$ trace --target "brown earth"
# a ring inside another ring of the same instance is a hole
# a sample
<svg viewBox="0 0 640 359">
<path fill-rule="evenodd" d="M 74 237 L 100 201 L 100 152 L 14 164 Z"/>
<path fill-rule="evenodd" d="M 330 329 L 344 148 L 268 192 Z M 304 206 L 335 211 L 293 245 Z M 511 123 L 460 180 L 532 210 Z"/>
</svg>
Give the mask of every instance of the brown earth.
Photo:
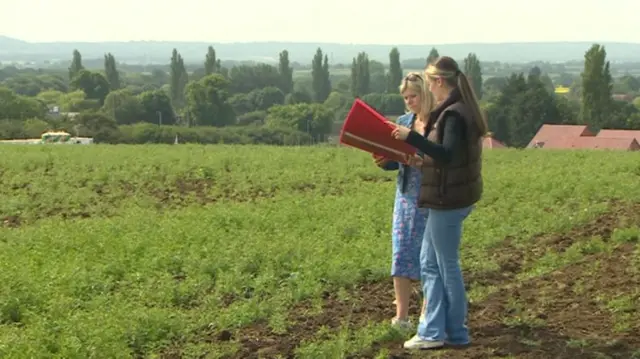
<svg viewBox="0 0 640 359">
<path fill-rule="evenodd" d="M 601 253 L 589 256 L 554 273 L 529 280 L 508 289 L 501 289 L 470 309 L 469 324 L 473 337 L 473 344 L 466 348 L 440 353 L 439 358 L 493 358 L 506 357 L 534 359 L 553 358 L 601 358 L 632 359 L 634 354 L 640 356 L 640 322 L 636 322 L 628 331 L 619 334 L 614 331 L 615 321 L 613 315 L 596 300 L 601 296 L 610 297 L 627 293 L 640 282 L 640 277 L 628 274 L 635 245 L 625 245 L 618 248 L 611 254 Z M 391 348 L 392 358 L 418 358 L 425 353 L 413 354 L 401 349 L 402 342 L 375 344 L 375 352 L 365 353 L 357 358 L 373 358 L 381 347 Z M 594 272 L 591 267 L 595 261 L 600 261 L 602 267 Z"/>
<path fill-rule="evenodd" d="M 2 225 L 6 227 L 12 228 L 16 228 L 20 226 L 21 222 L 20 217 L 15 215 L 10 215 L 12 216 L 7 216 L 2 219 Z"/>
<path fill-rule="evenodd" d="M 561 252 L 577 241 L 599 235 L 606 241 L 621 221 L 628 223 L 640 223 L 640 204 L 630 205 L 614 202 L 610 211 L 587 224 L 563 234 L 538 235 L 531 239 L 531 248 L 517 248 L 509 237 L 493 252 L 501 270 L 484 273 L 464 273 L 468 287 L 483 285 L 495 285 L 500 289 L 479 303 L 470 305 L 469 322 L 474 343 L 469 347 L 439 352 L 439 358 L 486 358 L 507 357 L 539 359 L 546 358 L 630 358 L 640 347 L 640 321 L 624 333 L 615 333 L 612 314 L 595 301 L 602 296 L 611 297 L 637 287 L 640 277 L 628 273 L 634 245 L 619 246 L 613 253 L 599 253 L 588 255 L 582 260 L 550 274 L 519 283 L 514 278 L 527 264 L 545 254 L 540 248 L 550 248 Z M 393 288 L 390 279 L 379 282 L 363 283 L 350 290 L 346 300 L 329 293 L 325 295 L 321 313 L 310 316 L 311 303 L 301 303 L 292 308 L 289 323 L 293 323 L 284 334 L 274 334 L 265 323 L 258 323 L 235 332 L 224 330 L 209 334 L 209 342 L 216 343 L 237 341 L 242 347 L 232 358 L 294 358 L 294 350 L 305 340 L 322 340 L 317 334 L 321 328 L 334 332 L 347 322 L 354 329 L 364 326 L 368 321 L 386 322 L 394 315 Z M 374 358 L 383 347 L 391 352 L 390 358 L 425 357 L 427 353 L 411 354 L 403 350 L 401 342 L 374 343 L 370 349 L 354 355 L 349 358 Z M 165 358 L 181 358 L 179 349 L 175 347 L 165 353 Z M 419 314 L 419 296 L 415 295 L 412 301 L 412 314 Z M 594 272 L 592 265 L 599 260 L 602 267 Z"/>
<path fill-rule="evenodd" d="M 173 209 L 196 204 L 203 205 L 221 201 L 248 202 L 273 198 L 280 192 L 299 193 L 314 191 L 323 196 L 342 195 L 342 187 L 340 183 L 333 185 L 325 185 L 320 188 L 314 183 L 300 183 L 294 184 L 287 188 L 281 188 L 277 185 L 265 186 L 249 186 L 239 189 L 226 185 L 221 185 L 210 179 L 181 178 L 169 184 L 150 182 L 141 184 L 124 181 L 107 185 L 103 184 L 97 184 L 91 185 L 92 191 L 100 196 L 100 201 L 110 205 L 102 207 L 112 209 L 112 213 L 97 212 L 93 203 L 73 204 L 66 205 L 66 199 L 62 198 L 58 201 L 48 201 L 57 205 L 50 208 L 37 207 L 24 209 L 20 215 L 4 213 L 0 213 L 0 227 L 15 228 L 29 224 L 41 219 L 51 217 L 60 217 L 64 219 L 99 217 L 107 217 L 117 214 L 117 208 L 125 201 L 136 196 L 147 196 L 155 199 L 157 210 Z M 32 191 L 29 183 L 12 185 L 7 196 L 11 196 L 12 192 L 26 192 L 32 203 L 40 203 L 39 199 L 44 194 Z M 88 183 L 80 183 L 78 187 L 88 187 Z M 374 181 L 369 178 L 362 178 L 363 181 Z"/>
<path fill-rule="evenodd" d="M 366 325 L 368 321 L 380 322 L 391 318 L 394 314 L 392 302 L 393 296 L 393 287 L 390 281 L 363 283 L 354 288 L 350 292 L 347 300 L 342 300 L 334 294 L 326 293 L 320 315 L 310 316 L 304 314 L 311 309 L 309 302 L 292 309 L 293 323 L 285 333 L 278 335 L 273 334 L 267 325 L 262 323 L 243 329 L 237 336 L 243 348 L 230 358 L 273 358 L 280 355 L 286 358 L 294 358 L 294 349 L 304 340 L 323 340 L 322 336 L 315 335 L 322 328 L 330 332 L 334 332 L 347 322 L 349 326 L 358 328 Z M 415 313 L 419 313 L 419 306 L 420 296 L 415 292 L 412 298 L 412 305 L 410 310 Z"/>
</svg>

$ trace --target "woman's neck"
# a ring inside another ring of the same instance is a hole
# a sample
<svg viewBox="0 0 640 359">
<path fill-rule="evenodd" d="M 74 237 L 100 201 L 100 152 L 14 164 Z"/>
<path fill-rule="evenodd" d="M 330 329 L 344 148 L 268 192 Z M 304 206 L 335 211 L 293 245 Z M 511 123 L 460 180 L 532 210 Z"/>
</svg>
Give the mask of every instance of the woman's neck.
<svg viewBox="0 0 640 359">
<path fill-rule="evenodd" d="M 442 98 L 437 99 L 438 104 L 442 103 L 443 102 L 450 97 L 453 90 L 454 89 L 449 89 L 444 93 L 443 94 Z"/>
</svg>

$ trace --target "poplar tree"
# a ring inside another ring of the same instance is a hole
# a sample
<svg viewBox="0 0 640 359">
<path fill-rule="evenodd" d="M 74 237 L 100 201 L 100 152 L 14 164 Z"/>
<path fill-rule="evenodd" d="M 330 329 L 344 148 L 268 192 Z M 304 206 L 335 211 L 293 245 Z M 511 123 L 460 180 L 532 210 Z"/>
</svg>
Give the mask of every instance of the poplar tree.
<svg viewBox="0 0 640 359">
<path fill-rule="evenodd" d="M 399 87 L 402 81 L 403 77 L 403 73 L 400 60 L 400 55 L 398 50 L 395 46 L 389 53 L 389 70 L 387 78 L 387 93 L 397 93 Z"/>
<path fill-rule="evenodd" d="M 117 68 L 115 57 L 110 53 L 104 55 L 104 65 L 106 78 L 112 91 L 117 90 L 121 88 L 121 83 L 119 75 Z"/>
<path fill-rule="evenodd" d="M 84 66 L 82 64 L 82 57 L 80 53 L 76 48 L 73 52 L 73 55 L 71 64 L 69 68 L 69 79 L 71 80 L 82 70 L 84 70 Z"/>
<path fill-rule="evenodd" d="M 483 83 L 482 74 L 481 64 L 477 57 L 475 53 L 469 53 L 464 62 L 464 72 L 470 82 L 473 89 L 478 99 L 482 99 L 482 87 Z"/>
<path fill-rule="evenodd" d="M 610 71 L 610 63 L 606 59 L 606 51 L 603 45 L 594 44 L 585 54 L 584 70 L 581 74 L 582 85 L 581 98 L 581 107 L 580 116 L 583 123 L 599 128 L 605 126 L 613 104 L 612 95 L 612 79 Z"/>
</svg>

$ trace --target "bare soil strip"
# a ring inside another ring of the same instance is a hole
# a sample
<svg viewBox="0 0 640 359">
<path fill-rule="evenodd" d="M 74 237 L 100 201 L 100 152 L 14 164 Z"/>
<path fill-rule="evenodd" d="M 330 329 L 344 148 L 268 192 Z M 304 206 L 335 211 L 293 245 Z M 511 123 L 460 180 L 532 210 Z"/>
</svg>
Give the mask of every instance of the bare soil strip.
<svg viewBox="0 0 640 359">
<path fill-rule="evenodd" d="M 596 253 L 551 274 L 516 283 L 516 277 L 522 270 L 524 265 L 542 256 L 546 248 L 550 247 L 561 253 L 573 243 L 594 236 L 601 236 L 606 242 L 623 217 L 628 222 L 640 223 L 640 204 L 631 205 L 614 202 L 610 211 L 590 222 L 566 233 L 539 235 L 531 239 L 530 249 L 516 248 L 509 237 L 493 252 L 500 269 L 494 272 L 464 274 L 469 287 L 480 285 L 495 285 L 500 289 L 480 303 L 470 307 L 470 325 L 474 343 L 469 347 L 440 354 L 444 358 L 490 358 L 512 356 L 520 358 L 580 358 L 600 357 L 604 354 L 611 358 L 630 358 L 635 347 L 640 348 L 640 324 L 624 333 L 615 333 L 612 314 L 597 304 L 595 298 L 599 296 L 614 296 L 637 286 L 640 279 L 627 274 L 634 245 L 622 245 L 613 253 Z M 321 328 L 336 330 L 347 322 L 352 328 L 360 328 L 368 321 L 387 321 L 394 315 L 393 301 L 393 289 L 390 279 L 378 282 L 362 283 L 350 290 L 346 301 L 331 293 L 326 293 L 322 312 L 317 315 L 309 315 L 311 304 L 305 301 L 291 308 L 289 320 L 292 324 L 284 335 L 273 333 L 265 323 L 257 323 L 233 333 L 223 330 L 210 335 L 208 340 L 214 343 L 235 340 L 241 343 L 241 348 L 232 358 L 294 357 L 295 348 L 304 340 L 318 340 L 317 333 Z M 390 349 L 393 358 L 410 358 L 414 356 L 401 349 L 402 342 L 374 343 L 371 349 L 353 356 L 355 358 L 372 358 L 383 348 Z M 412 300 L 411 313 L 418 314 L 420 297 L 416 294 Z M 590 266 L 600 259 L 603 268 L 594 272 Z M 166 357 L 179 358 L 180 354 L 175 346 Z"/>
</svg>

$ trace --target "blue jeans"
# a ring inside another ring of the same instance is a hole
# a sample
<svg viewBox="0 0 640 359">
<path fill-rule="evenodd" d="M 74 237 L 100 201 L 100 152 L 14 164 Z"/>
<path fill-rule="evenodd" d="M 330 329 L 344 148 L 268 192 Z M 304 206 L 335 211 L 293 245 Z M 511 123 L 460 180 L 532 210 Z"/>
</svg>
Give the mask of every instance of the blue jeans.
<svg viewBox="0 0 640 359">
<path fill-rule="evenodd" d="M 425 340 L 438 341 L 446 341 L 452 344 L 464 345 L 470 342 L 469 333 L 465 323 L 467 314 L 467 298 L 460 265 L 459 251 L 461 239 L 463 222 L 473 209 L 473 205 L 465 208 L 452 210 L 441 210 L 429 209 L 427 213 L 427 222 L 424 234 L 420 258 L 423 293 L 427 302 L 425 317 L 418 327 L 418 336 Z"/>
</svg>

